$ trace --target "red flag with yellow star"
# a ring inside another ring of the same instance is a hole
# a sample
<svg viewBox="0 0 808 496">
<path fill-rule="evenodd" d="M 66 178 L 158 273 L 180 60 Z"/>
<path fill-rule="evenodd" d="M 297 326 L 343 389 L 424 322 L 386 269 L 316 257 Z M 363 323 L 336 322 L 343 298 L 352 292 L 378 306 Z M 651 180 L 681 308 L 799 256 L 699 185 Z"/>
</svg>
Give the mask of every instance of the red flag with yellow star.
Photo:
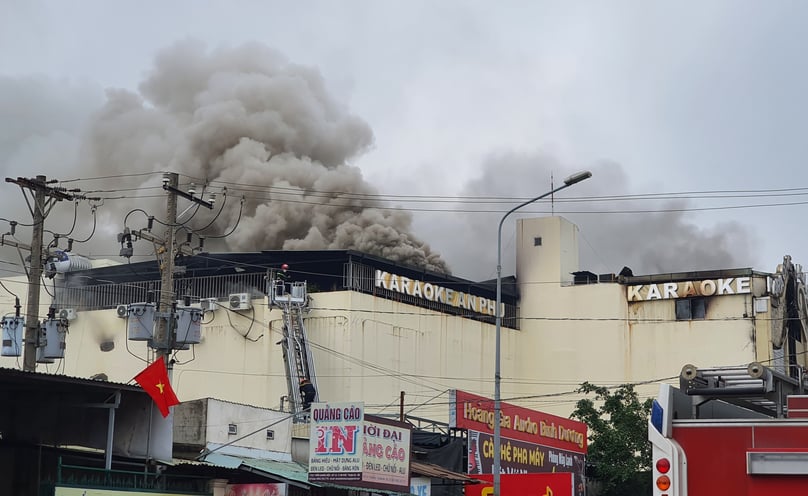
<svg viewBox="0 0 808 496">
<path fill-rule="evenodd" d="M 160 357 L 142 371 L 134 378 L 141 386 L 153 399 L 157 405 L 164 418 L 169 415 L 169 407 L 180 403 L 170 384 L 164 359 Z"/>
</svg>

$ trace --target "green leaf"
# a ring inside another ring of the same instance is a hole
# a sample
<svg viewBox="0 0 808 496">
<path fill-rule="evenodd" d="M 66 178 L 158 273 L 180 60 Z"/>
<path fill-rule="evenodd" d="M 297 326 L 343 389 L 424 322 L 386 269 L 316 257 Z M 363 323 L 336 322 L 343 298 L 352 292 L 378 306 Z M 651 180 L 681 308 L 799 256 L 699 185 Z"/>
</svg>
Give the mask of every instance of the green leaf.
<svg viewBox="0 0 808 496">
<path fill-rule="evenodd" d="M 651 448 L 647 438 L 647 423 L 652 403 L 650 399 L 641 402 L 632 384 L 624 384 L 614 389 L 585 382 L 578 387 L 578 392 L 588 396 L 576 402 L 576 407 L 571 416 L 587 424 L 588 428 L 589 446 L 587 457 L 588 463 L 594 467 L 593 479 L 602 483 L 603 495 L 622 494 L 621 488 L 637 480 L 641 473 L 650 469 L 651 461 Z"/>
</svg>

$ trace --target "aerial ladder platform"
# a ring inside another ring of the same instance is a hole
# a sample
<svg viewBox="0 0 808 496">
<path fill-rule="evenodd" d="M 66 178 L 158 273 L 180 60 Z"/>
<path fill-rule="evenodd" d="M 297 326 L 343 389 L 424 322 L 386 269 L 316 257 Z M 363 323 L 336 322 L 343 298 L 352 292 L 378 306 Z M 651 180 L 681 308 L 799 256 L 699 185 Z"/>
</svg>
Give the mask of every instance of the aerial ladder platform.
<svg viewBox="0 0 808 496">
<path fill-rule="evenodd" d="M 307 379 L 314 386 L 316 393 L 314 401 L 319 401 L 319 390 L 316 377 L 313 357 L 307 336 L 303 316 L 308 310 L 309 299 L 307 293 L 306 282 L 289 282 L 274 272 L 270 272 L 268 297 L 270 307 L 276 307 L 282 309 L 283 319 L 283 338 L 279 343 L 282 347 L 287 383 L 289 404 L 295 422 L 307 422 L 309 419 L 303 408 L 303 400 L 299 385 L 302 379 Z"/>
</svg>

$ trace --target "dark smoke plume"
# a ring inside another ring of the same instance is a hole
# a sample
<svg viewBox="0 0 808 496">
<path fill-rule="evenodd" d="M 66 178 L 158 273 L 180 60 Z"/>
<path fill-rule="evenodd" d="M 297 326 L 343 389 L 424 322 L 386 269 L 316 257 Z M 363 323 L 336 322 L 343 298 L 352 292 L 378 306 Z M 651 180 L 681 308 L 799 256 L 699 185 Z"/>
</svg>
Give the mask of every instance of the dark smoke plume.
<svg viewBox="0 0 808 496">
<path fill-rule="evenodd" d="M 124 214 L 137 207 L 161 219 L 166 206 L 157 171 L 181 172 L 185 187 L 194 178 L 218 193 L 225 182 L 230 192 L 221 215 L 204 234 L 208 237 L 229 232 L 238 220 L 242 194 L 247 197 L 237 229 L 217 245 L 210 237 L 205 245 L 209 251 L 279 249 L 354 249 L 445 273 L 448 265 L 429 246 L 413 235 L 411 214 L 377 207 L 386 206 L 366 198 L 377 192 L 350 163 L 374 144 L 370 127 L 329 95 L 318 71 L 294 64 L 266 47 L 255 44 L 209 51 L 200 43 L 185 40 L 161 52 L 137 91 L 109 89 L 104 102 L 99 88 L 34 77 L 0 78 L 0 109 L 11 118 L 0 123 L 0 159 L 6 176 L 92 177 L 152 173 L 148 176 L 118 177 L 112 183 L 82 182 L 65 185 L 114 191 L 99 195 L 131 197 L 123 200 L 107 200 L 98 209 L 99 225 L 90 242 L 75 246 L 76 252 L 95 257 L 117 256 L 116 234 L 122 229 Z M 580 226 L 581 269 L 612 273 L 627 265 L 637 274 L 755 266 L 756 239 L 742 224 L 721 222 L 709 228 L 697 227 L 690 212 L 619 214 L 577 214 L 573 211 L 650 210 L 687 206 L 689 200 L 564 203 L 567 198 L 627 194 L 635 188 L 618 163 L 602 163 L 591 166 L 572 166 L 544 153 L 501 152 L 487 157 L 476 179 L 470 180 L 458 194 L 469 196 L 529 197 L 550 189 L 551 173 L 557 184 L 576 169 L 591 168 L 595 177 L 561 193 L 553 209 Z M 421 215 L 418 219 L 418 232 L 450 257 L 456 274 L 469 279 L 494 278 L 497 215 L 489 213 Z M 27 222 L 31 217 L 19 192 L 7 184 L 3 217 Z M 503 230 L 503 273 L 513 273 L 513 221 Z M 52 214 L 48 224 L 53 229 L 71 225 L 74 210 L 70 204 L 62 204 Z M 93 232 L 87 203 L 78 208 L 79 223 L 71 237 L 84 239 Z M 185 216 L 196 229 L 208 225 L 223 201 L 220 193 L 214 212 L 190 210 Z M 521 210 L 526 215 L 546 215 L 554 212 L 546 201 Z M 136 243 L 136 254 L 153 260 L 151 244 Z M 144 228 L 146 220 L 139 213 L 127 219 L 129 228 Z M 28 243 L 31 234 L 18 226 L 18 239 Z"/>
<path fill-rule="evenodd" d="M 617 272 L 624 266 L 630 267 L 635 275 L 716 269 L 751 267 L 760 262 L 755 256 L 758 241 L 746 227 L 736 222 L 720 222 L 709 228 L 698 227 L 692 220 L 694 213 L 683 211 L 647 211 L 680 209 L 693 205 L 685 199 L 644 201 L 632 200 L 596 202 L 587 198 L 606 195 L 625 195 L 633 193 L 630 181 L 620 165 L 612 162 L 603 162 L 587 167 L 575 167 L 562 163 L 554 156 L 542 152 L 526 153 L 503 152 L 490 155 L 484 163 L 479 176 L 467 182 L 460 194 L 466 196 L 495 196 L 515 198 L 530 198 L 552 189 L 550 178 L 554 177 L 555 186 L 560 185 L 565 177 L 582 169 L 591 169 L 593 177 L 559 193 L 553 206 L 548 198 L 520 210 L 522 217 L 560 215 L 579 225 L 580 268 L 598 273 Z M 423 233 L 435 242 L 444 253 L 452 253 L 453 268 L 464 277 L 487 279 L 495 277 L 496 227 L 500 214 L 459 215 L 453 237 L 438 238 L 439 232 L 430 230 L 430 223 L 422 223 Z M 502 247 L 504 274 L 512 274 L 514 269 L 514 224 L 519 215 L 513 215 L 503 226 Z M 520 202 L 514 201 L 506 206 L 497 206 L 503 213 Z M 645 211 L 634 213 L 606 213 L 616 211 Z M 564 201 L 575 198 L 582 199 L 578 202 Z"/>
<path fill-rule="evenodd" d="M 106 102 L 91 125 L 83 157 L 97 176 L 169 170 L 209 183 L 214 191 L 228 182 L 229 197 L 222 213 L 205 233 L 208 237 L 227 232 L 236 224 L 241 208 L 240 196 L 246 196 L 238 228 L 223 240 L 228 250 L 243 251 L 278 249 L 353 249 L 441 272 L 448 272 L 448 266 L 429 246 L 411 234 L 411 216 L 405 212 L 385 210 L 380 203 L 366 199 L 377 192 L 349 162 L 373 145 L 373 135 L 368 125 L 329 95 L 318 71 L 291 63 L 281 55 L 257 43 L 209 51 L 200 43 L 186 40 L 163 51 L 136 93 L 125 90 L 109 90 Z M 146 210 L 159 218 L 161 202 L 142 198 Z M 194 216 L 191 225 L 197 228 L 209 225 L 213 214 Z M 136 182 L 136 186 L 159 186 L 159 177 L 152 177 L 147 184 Z M 108 220 L 121 222 L 121 210 L 109 215 Z M 122 179 L 119 186 L 137 181 Z"/>
</svg>

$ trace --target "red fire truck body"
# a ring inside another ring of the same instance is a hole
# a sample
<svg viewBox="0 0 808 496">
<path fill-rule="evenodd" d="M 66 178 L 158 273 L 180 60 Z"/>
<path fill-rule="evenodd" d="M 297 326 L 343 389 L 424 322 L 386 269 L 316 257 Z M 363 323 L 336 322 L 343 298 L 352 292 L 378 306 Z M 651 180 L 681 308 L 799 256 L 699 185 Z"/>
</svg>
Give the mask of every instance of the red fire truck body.
<svg viewBox="0 0 808 496">
<path fill-rule="evenodd" d="M 744 367 L 700 370 L 688 365 L 683 368 L 679 390 L 668 384 L 661 385 L 659 397 L 655 399 L 648 427 L 649 438 L 653 447 L 653 495 L 658 496 L 701 496 L 728 495 L 739 496 L 800 495 L 808 494 L 808 417 L 808 397 L 801 395 L 804 391 L 802 378 L 796 379 L 779 374 L 757 363 Z"/>
</svg>

